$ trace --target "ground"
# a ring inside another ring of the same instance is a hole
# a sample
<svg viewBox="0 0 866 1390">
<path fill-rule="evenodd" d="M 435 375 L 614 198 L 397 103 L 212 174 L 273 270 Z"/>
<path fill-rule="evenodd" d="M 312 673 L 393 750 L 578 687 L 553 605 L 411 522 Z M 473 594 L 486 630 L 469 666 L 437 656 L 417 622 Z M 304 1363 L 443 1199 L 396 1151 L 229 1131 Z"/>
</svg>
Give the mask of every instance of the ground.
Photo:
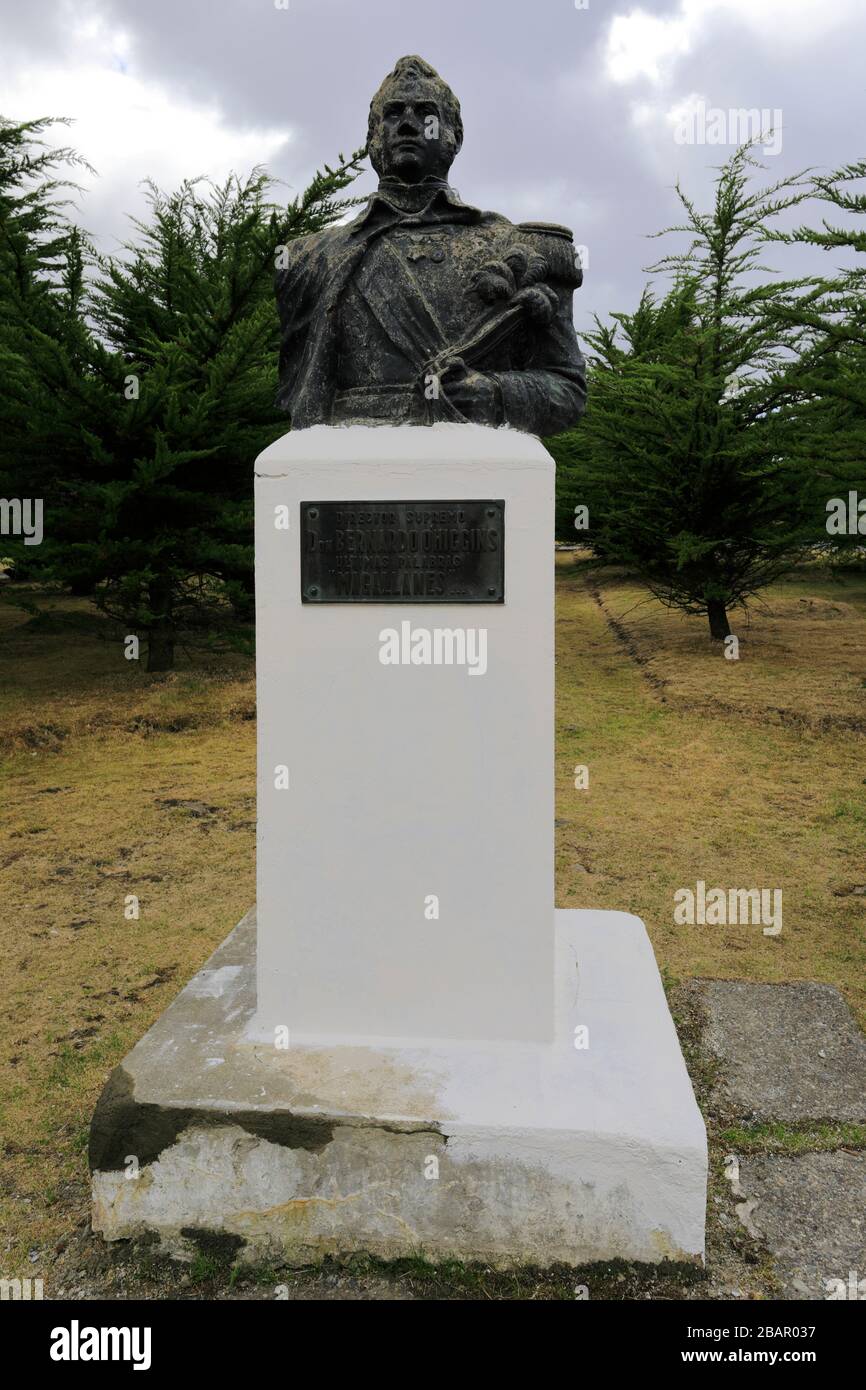
<svg viewBox="0 0 866 1390">
<path fill-rule="evenodd" d="M 704 1043 L 704 1003 L 691 980 L 812 981 L 838 988 L 862 1028 L 866 1021 L 866 576 L 805 569 L 771 589 L 749 614 L 731 614 L 740 645 L 736 662 L 707 637 L 705 620 L 668 612 L 627 576 L 607 571 L 588 580 L 565 553 L 557 570 L 557 906 L 632 910 L 647 923 L 712 1143 L 707 1270 L 603 1268 L 498 1275 L 457 1266 L 434 1270 L 419 1258 L 386 1268 L 365 1260 L 287 1276 L 273 1270 L 239 1280 L 217 1249 L 184 1270 L 162 1264 L 138 1248 L 107 1249 L 89 1234 L 86 1146 L 89 1117 L 106 1076 L 247 909 L 254 897 L 255 699 L 252 659 L 240 652 L 184 651 L 176 674 L 156 678 L 124 658 L 123 632 L 98 619 L 86 601 L 19 591 L 35 611 L 0 603 L 0 737 L 4 790 L 0 869 L 0 962 L 4 1009 L 0 1024 L 0 1277 L 42 1277 L 47 1296 L 266 1297 L 326 1297 L 573 1298 L 584 1285 L 592 1298 L 773 1297 L 783 1291 L 785 1274 L 770 1258 L 767 1233 L 743 1221 L 723 1161 L 731 1149 L 755 1159 L 866 1150 L 864 1125 L 816 1115 L 798 1123 L 731 1117 L 718 1102 L 718 1061 Z M 702 880 L 710 887 L 782 890 L 783 931 L 767 937 L 760 923 L 680 926 L 674 919 L 674 894 Z M 579 765 L 589 771 L 588 788 L 574 786 Z"/>
</svg>

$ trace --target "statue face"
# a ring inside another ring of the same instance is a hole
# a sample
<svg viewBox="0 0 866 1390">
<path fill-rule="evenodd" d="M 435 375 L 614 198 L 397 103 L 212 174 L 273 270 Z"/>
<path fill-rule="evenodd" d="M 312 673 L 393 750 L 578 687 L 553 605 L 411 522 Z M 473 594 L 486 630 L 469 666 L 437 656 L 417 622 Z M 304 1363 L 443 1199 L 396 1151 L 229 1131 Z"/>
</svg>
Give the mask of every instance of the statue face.
<svg viewBox="0 0 866 1390">
<path fill-rule="evenodd" d="M 454 135 L 443 119 L 439 104 L 435 100 L 414 94 L 389 100 L 385 103 L 375 141 L 375 151 L 371 151 L 373 165 L 380 175 L 393 175 L 408 183 L 416 183 L 428 176 L 445 177 L 456 153 Z"/>
</svg>

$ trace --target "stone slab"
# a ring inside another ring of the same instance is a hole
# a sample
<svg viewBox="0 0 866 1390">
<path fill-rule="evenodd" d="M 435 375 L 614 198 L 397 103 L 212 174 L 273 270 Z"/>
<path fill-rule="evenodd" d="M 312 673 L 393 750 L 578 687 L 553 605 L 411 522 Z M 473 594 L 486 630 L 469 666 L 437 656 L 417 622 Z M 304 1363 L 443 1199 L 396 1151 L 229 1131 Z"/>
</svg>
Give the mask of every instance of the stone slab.
<svg viewBox="0 0 866 1390">
<path fill-rule="evenodd" d="M 498 1267 L 612 1259 L 700 1261 L 703 1251 L 706 1190 L 706 1138 L 645 929 L 637 917 L 615 912 L 561 911 L 556 914 L 556 1035 L 553 1044 L 459 1044 L 419 1047 L 291 1046 L 287 1051 L 245 1040 L 256 992 L 254 913 L 247 916 L 112 1075 L 95 1112 L 91 1134 L 94 1228 L 110 1240 L 156 1231 L 165 1249 L 189 1257 L 202 1231 L 231 1238 L 239 1260 L 278 1259 L 299 1264 L 359 1249 L 390 1259 L 423 1250 L 429 1259 L 479 1259 Z M 574 1047 L 577 1026 L 588 1029 L 588 1047 Z M 133 1155 L 139 1176 L 128 1178 Z"/>
<path fill-rule="evenodd" d="M 705 1013 L 704 1046 L 721 1065 L 714 1103 L 723 1114 L 751 1121 L 817 1121 L 866 1122 L 866 1041 L 841 993 L 832 986 L 813 982 L 764 984 L 736 981 L 696 981 L 692 987 Z"/>
<path fill-rule="evenodd" d="M 748 1229 L 765 1244 L 774 1259 L 775 1270 L 785 1298 L 814 1300 L 830 1298 L 866 1300 L 866 1153 L 838 1151 L 789 1156 L 763 1156 L 740 1158 L 740 1186 L 745 1209 L 741 1208 Z M 862 1279 L 863 1291 L 851 1292 Z"/>
</svg>

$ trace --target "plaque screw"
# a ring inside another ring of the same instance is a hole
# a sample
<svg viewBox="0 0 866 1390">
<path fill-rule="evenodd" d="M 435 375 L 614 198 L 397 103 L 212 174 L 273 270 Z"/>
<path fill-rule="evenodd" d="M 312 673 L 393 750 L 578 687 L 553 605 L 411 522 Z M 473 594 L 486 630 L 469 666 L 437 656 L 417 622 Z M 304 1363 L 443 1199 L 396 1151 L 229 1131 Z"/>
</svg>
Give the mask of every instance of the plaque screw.
<svg viewBox="0 0 866 1390">
<path fill-rule="evenodd" d="M 486 513 L 488 517 L 494 517 L 496 511 L 492 508 L 488 508 Z"/>
<path fill-rule="evenodd" d="M 496 597 L 496 589 L 493 587 L 488 587 L 488 595 L 492 597 Z"/>
<path fill-rule="evenodd" d="M 308 514 L 310 519 L 315 519 L 318 517 L 318 513 L 317 509 L 311 509 Z"/>
<path fill-rule="evenodd" d="M 308 593 L 310 597 L 314 597 L 318 595 L 318 588 L 314 586 L 309 588 Z"/>
</svg>

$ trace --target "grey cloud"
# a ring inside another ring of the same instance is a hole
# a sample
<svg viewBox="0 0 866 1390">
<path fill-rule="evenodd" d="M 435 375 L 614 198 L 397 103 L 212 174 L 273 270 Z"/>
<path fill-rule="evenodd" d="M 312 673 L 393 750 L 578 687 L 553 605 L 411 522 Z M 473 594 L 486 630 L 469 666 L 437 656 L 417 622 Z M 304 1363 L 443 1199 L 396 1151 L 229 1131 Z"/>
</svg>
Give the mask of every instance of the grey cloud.
<svg viewBox="0 0 866 1390">
<path fill-rule="evenodd" d="M 289 11 L 277 10 L 272 0 L 94 0 L 102 15 L 134 36 L 134 71 L 195 102 L 217 103 L 231 129 L 290 126 L 294 137 L 271 167 L 272 174 L 299 190 L 317 165 L 364 142 L 368 98 L 400 53 L 420 52 L 439 69 L 461 97 L 466 129 L 465 148 L 454 167 L 454 181 L 465 199 L 521 219 L 537 218 L 568 223 L 590 251 L 590 269 L 575 308 L 579 332 L 592 314 L 632 308 L 646 278 L 642 268 L 662 253 L 662 244 L 644 237 L 679 218 L 672 187 L 677 175 L 700 200 L 709 194 L 711 169 L 728 151 L 705 146 L 681 146 L 634 126 L 632 104 L 663 96 L 667 104 L 699 91 L 716 107 L 781 107 L 784 115 L 784 151 L 768 163 L 768 180 L 808 165 L 830 166 L 862 156 L 863 102 L 862 57 L 866 35 L 866 10 L 803 48 L 758 44 L 751 31 L 726 8 L 714 14 L 700 43 L 674 66 L 674 80 L 659 93 L 646 78 L 618 86 L 603 75 L 602 44 L 612 17 L 638 8 L 665 17 L 678 12 L 674 0 L 590 0 L 589 10 L 577 10 L 571 0 L 365 0 L 290 0 Z M 8 59 L 56 58 L 61 41 L 61 8 L 26 9 L 4 0 Z M 807 253 L 781 253 L 776 259 L 789 275 L 804 269 Z M 109 189 L 90 200 L 86 217 L 105 216 Z M 358 189 L 366 192 L 374 182 L 367 173 Z M 843 0 L 822 0 L 829 9 Z"/>
</svg>

